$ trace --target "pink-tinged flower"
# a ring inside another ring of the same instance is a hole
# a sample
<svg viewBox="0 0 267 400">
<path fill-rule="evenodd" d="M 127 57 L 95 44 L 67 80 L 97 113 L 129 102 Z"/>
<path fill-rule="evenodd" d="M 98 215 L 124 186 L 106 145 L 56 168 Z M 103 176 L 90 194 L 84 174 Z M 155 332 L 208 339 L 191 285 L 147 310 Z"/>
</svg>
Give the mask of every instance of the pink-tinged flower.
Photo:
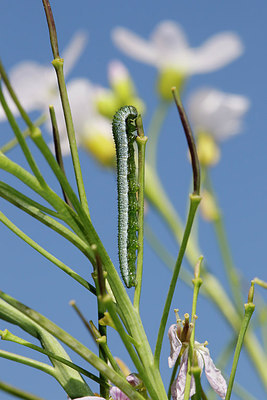
<svg viewBox="0 0 267 400">
<path fill-rule="evenodd" d="M 125 53 L 129 56 L 139 61 L 155 66 L 160 70 L 172 69 L 177 71 L 186 76 L 194 74 L 210 72 L 218 69 L 228 64 L 241 55 L 243 51 L 243 46 L 239 37 L 235 34 L 231 32 L 224 32 L 213 36 L 198 47 L 194 48 L 190 47 L 181 28 L 176 22 L 167 20 L 159 23 L 151 35 L 149 40 L 144 39 L 127 29 L 122 27 L 115 28 L 112 33 L 112 37 L 116 45 Z"/>
<path fill-rule="evenodd" d="M 168 332 L 171 348 L 170 357 L 168 358 L 169 368 L 173 367 L 182 350 L 179 373 L 171 388 L 172 396 L 173 400 L 183 400 L 185 387 L 188 362 L 188 340 L 183 340 L 184 338 L 188 339 L 187 334 L 183 335 L 183 329 L 178 322 L 178 324 L 171 325 Z M 195 340 L 194 351 L 198 361 L 198 365 L 201 370 L 205 369 L 206 376 L 213 390 L 223 399 L 225 398 L 227 390 L 226 382 L 222 375 L 220 370 L 216 368 L 210 355 L 209 351 L 206 347 L 206 344 L 201 344 Z M 192 375 L 190 391 L 190 397 L 194 395 L 196 391 L 195 386 L 194 378 Z"/>
<path fill-rule="evenodd" d="M 103 398 L 102 397 L 94 396 L 93 396 L 87 396 L 85 397 L 72 399 L 75 400 L 107 400 Z"/>
<path fill-rule="evenodd" d="M 129 400 L 129 399 L 118 387 L 114 386 L 110 389 L 110 395 L 113 400 Z M 126 378 L 129 383 L 134 387 L 136 387 L 140 386 L 142 390 L 143 387 L 142 382 L 136 374 L 131 374 L 126 377 Z"/>
<path fill-rule="evenodd" d="M 47 113 L 48 111 L 48 106 L 54 102 L 54 96 L 58 94 L 57 83 L 55 72 L 51 65 L 44 65 L 31 61 L 24 61 L 15 66 L 9 73 L 9 79 L 22 105 L 27 112 L 30 112 L 36 110 Z M 87 39 L 85 34 L 79 31 L 73 38 L 66 49 L 62 54 L 62 58 L 64 58 L 64 74 L 67 76 L 77 61 L 85 47 Z M 7 100 L 9 106 L 14 115 L 18 115 L 18 111 L 4 86 L 4 94 Z M 0 120 L 4 120 L 6 117 L 4 112 L 0 104 Z"/>
<path fill-rule="evenodd" d="M 220 141 L 237 134 L 241 131 L 243 124 L 243 117 L 249 107 L 250 103 L 247 97 L 239 95 L 226 93 L 210 88 L 205 88 L 195 91 L 190 97 L 188 103 L 188 113 L 190 121 L 196 132 L 204 132 L 212 136 L 216 141 Z"/>
</svg>

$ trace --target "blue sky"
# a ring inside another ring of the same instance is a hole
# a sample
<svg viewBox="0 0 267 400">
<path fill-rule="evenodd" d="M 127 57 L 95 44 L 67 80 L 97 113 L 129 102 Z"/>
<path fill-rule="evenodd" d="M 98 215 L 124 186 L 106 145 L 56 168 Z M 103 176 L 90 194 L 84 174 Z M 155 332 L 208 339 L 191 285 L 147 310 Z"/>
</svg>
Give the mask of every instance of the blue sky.
<svg viewBox="0 0 267 400">
<path fill-rule="evenodd" d="M 267 218 L 265 200 L 267 193 L 266 179 L 267 153 L 266 121 L 267 87 L 266 79 L 267 63 L 266 39 L 267 35 L 266 15 L 267 5 L 264 0 L 252 2 L 241 0 L 217 2 L 213 0 L 191 1 L 144 1 L 133 4 L 123 1 L 104 2 L 78 1 L 74 2 L 59 0 L 51 3 L 56 21 L 60 48 L 64 48 L 77 30 L 83 30 L 89 33 L 89 43 L 69 78 L 84 77 L 103 86 L 108 86 L 107 65 L 110 60 L 118 59 L 125 63 L 135 82 L 139 94 L 146 103 L 147 113 L 143 121 L 146 129 L 157 102 L 155 89 L 156 69 L 131 59 L 120 52 L 112 43 L 110 35 L 112 29 L 117 26 L 124 26 L 147 38 L 157 23 L 166 19 L 171 19 L 181 24 L 191 45 L 196 47 L 212 35 L 222 31 L 233 31 L 239 35 L 245 47 L 245 52 L 241 57 L 224 68 L 212 73 L 194 76 L 188 81 L 184 93 L 184 100 L 195 89 L 202 86 L 212 86 L 223 91 L 247 96 L 251 102 L 251 107 L 245 118 L 244 130 L 241 134 L 222 144 L 222 157 L 220 162 L 212 171 L 212 178 L 225 219 L 225 223 L 235 262 L 244 277 L 244 297 L 247 289 L 246 282 L 257 276 L 267 280 L 265 269 L 266 228 Z M 92 347 L 89 336 L 67 302 L 74 297 L 89 319 L 96 319 L 93 300 L 74 283 L 11 233 L 4 226 L 0 226 L 2 264 L 1 289 L 36 309 Z M 48 66 L 52 59 L 46 22 L 41 1 L 31 0 L 24 2 L 10 0 L 1 5 L 0 30 L 0 54 L 7 71 L 20 61 L 32 59 Z M 115 263 L 117 259 L 116 238 L 116 180 L 112 173 L 99 166 L 81 149 L 81 159 L 93 222 Z M 160 142 L 159 173 L 169 195 L 180 214 L 184 219 L 190 184 L 190 167 L 187 161 L 187 150 L 174 106 L 170 111 L 164 127 L 164 133 L 169 140 Z M 170 273 L 146 243 L 142 317 L 153 346 L 163 299 L 168 286 Z M 86 277 L 90 277 L 91 268 L 77 252 L 62 240 L 1 200 L 1 209 L 34 239 Z M 57 383 L 40 372 L 0 359 L 1 378 L 49 399 L 65 400 L 65 395 Z M 206 301 L 200 298 L 197 327 L 198 341 L 208 340 L 211 354 L 218 356 L 224 345 L 231 336 L 231 329 L 217 316 L 215 308 Z M 225 285 L 225 276 L 212 229 L 208 224 L 200 222 L 200 247 L 214 272 Z M 264 398 L 262 387 L 243 353 L 236 377 L 256 398 Z M 147 218 L 173 256 L 177 255 L 177 245 L 161 220 L 149 209 Z M 180 282 L 172 306 L 179 308 L 181 313 L 190 312 L 193 291 Z M 0 143 L 4 144 L 13 135 L 6 123 L 0 123 Z M 164 378 L 168 383 L 169 371 L 167 365 L 168 346 L 167 339 L 164 347 L 165 357 L 161 364 Z M 7 343 L 2 342 L 0 347 L 25 354 L 28 353 Z M 124 359 L 125 354 L 114 337 L 116 354 Z M 11 158 L 23 162 L 20 153 L 17 148 L 10 153 Z M 1 393 L 1 400 L 9 400 L 11 396 Z M 66 158 L 66 167 L 70 174 L 70 159 Z M 11 181 L 2 171 L 1 179 Z M 261 295 L 266 297 L 265 292 L 256 289 Z M 12 332 L 20 333 L 13 327 Z M 7 325 L 1 323 L 1 329 Z"/>
</svg>

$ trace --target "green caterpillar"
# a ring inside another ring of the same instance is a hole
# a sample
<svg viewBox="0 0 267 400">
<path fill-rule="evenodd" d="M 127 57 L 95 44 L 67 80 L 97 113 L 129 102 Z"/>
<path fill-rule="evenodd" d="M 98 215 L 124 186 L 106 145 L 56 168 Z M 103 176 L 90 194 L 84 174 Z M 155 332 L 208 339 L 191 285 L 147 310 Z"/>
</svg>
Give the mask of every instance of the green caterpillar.
<svg viewBox="0 0 267 400">
<path fill-rule="evenodd" d="M 136 285 L 136 261 L 138 245 L 137 235 L 138 227 L 138 204 L 136 194 L 138 187 L 136 180 L 136 169 L 134 155 L 134 144 L 137 133 L 135 122 L 138 114 L 136 109 L 131 106 L 124 106 L 114 115 L 112 126 L 113 134 L 116 148 L 117 162 L 117 175 L 118 197 L 118 238 L 119 258 L 121 274 L 126 286 L 129 288 Z"/>
</svg>

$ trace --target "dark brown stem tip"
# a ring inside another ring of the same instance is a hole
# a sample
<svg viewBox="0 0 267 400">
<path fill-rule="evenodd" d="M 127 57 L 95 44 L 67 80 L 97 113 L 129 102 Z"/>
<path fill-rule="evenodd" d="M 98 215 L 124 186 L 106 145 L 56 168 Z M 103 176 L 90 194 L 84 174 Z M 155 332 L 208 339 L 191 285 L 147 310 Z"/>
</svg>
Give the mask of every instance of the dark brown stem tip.
<svg viewBox="0 0 267 400">
<path fill-rule="evenodd" d="M 193 193 L 199 195 L 200 191 L 200 166 L 196 148 L 194 137 L 185 111 L 178 91 L 175 86 L 174 88 L 173 86 L 172 91 L 174 99 L 183 127 L 187 142 L 191 158 L 192 167 L 193 175 L 193 183 L 194 187 L 193 189 Z"/>
<path fill-rule="evenodd" d="M 59 53 L 57 37 L 56 28 L 54 19 L 51 7 L 49 0 L 42 0 L 46 16 L 49 31 L 51 46 L 54 58 L 59 58 Z"/>
</svg>

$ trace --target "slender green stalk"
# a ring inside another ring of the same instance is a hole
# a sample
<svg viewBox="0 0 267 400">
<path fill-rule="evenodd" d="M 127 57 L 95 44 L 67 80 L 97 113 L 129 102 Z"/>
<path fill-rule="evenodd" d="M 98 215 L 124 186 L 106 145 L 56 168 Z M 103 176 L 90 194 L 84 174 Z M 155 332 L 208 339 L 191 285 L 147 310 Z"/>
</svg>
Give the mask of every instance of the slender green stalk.
<svg viewBox="0 0 267 400">
<path fill-rule="evenodd" d="M 89 217 L 86 213 L 73 190 L 65 175 L 55 159 L 51 151 L 44 140 L 41 134 L 37 134 L 31 137 L 34 142 L 43 155 L 52 170 L 57 178 L 61 186 L 68 197 L 72 205 L 75 209 L 82 222 L 79 225 L 79 227 L 82 231 L 82 236 L 91 244 L 95 244 L 95 241 L 90 239 L 91 230 L 93 235 L 96 234 Z M 67 208 L 71 214 L 75 213 L 71 207 L 67 207 Z M 65 205 L 66 208 L 65 202 L 63 202 Z"/>
<path fill-rule="evenodd" d="M 62 105 L 65 119 L 67 132 L 69 140 L 70 148 L 74 169 L 77 185 L 81 203 L 84 210 L 88 217 L 90 216 L 89 211 L 87 199 L 85 191 L 80 163 L 78 154 L 77 141 L 76 143 L 75 132 L 67 92 L 64 76 L 63 69 L 63 59 L 53 59 L 52 63 L 55 69 L 57 76 Z"/>
<path fill-rule="evenodd" d="M 180 354 L 177 359 L 173 368 L 173 369 L 170 380 L 169 384 L 168 393 L 168 399 L 170 400 L 171 398 L 171 387 L 174 381 L 176 374 L 177 371 L 180 364 L 181 358 Z"/>
<path fill-rule="evenodd" d="M 81 374 L 86 376 L 94 381 L 98 383 L 103 383 L 97 376 L 91 373 L 83 368 L 72 362 L 51 352 L 46 350 L 27 341 L 19 337 L 14 335 L 10 332 L 7 330 L 3 331 L 0 331 L 1 338 L 4 340 L 12 341 L 13 342 L 24 346 L 32 349 L 47 356 L 51 359 L 52 359 L 56 360 L 65 365 L 73 369 Z"/>
<path fill-rule="evenodd" d="M 253 303 L 253 297 L 254 283 L 252 280 L 248 301 L 249 302 L 244 305 L 245 309 L 245 312 L 240 329 L 235 351 L 234 356 L 231 373 L 230 376 L 226 395 L 225 400 L 229 400 L 230 399 L 233 387 L 238 362 L 245 336 L 250 320 L 255 309 L 255 305 Z"/>
<path fill-rule="evenodd" d="M 15 307 L 3 300 L 0 300 L 0 316 L 3 320 L 16 325 L 40 341 L 41 344 L 44 349 L 58 356 L 71 361 L 71 360 L 66 352 L 59 342 L 48 332 L 26 315 Z M 58 381 L 70 397 L 72 398 L 77 395 L 81 396 L 92 395 L 92 391 L 78 372 L 71 368 L 52 358 L 51 361 L 54 367 L 53 369 L 54 373 L 53 375 Z"/>
<path fill-rule="evenodd" d="M 15 225 L 0 211 L 0 221 L 5 225 L 18 236 L 33 248 L 50 261 L 54 264 L 64 272 L 70 276 L 79 283 L 86 288 L 86 289 L 95 293 L 95 288 L 78 274 L 59 260 L 54 256 L 44 249 L 28 236 Z"/>
<path fill-rule="evenodd" d="M 27 171 L 4 155 L 0 153 L 0 168 L 10 173 L 20 180 L 29 187 L 42 197 L 58 211 L 58 217 L 65 221 L 78 235 L 84 238 L 84 234 L 80 230 L 81 223 L 78 219 L 77 214 L 55 193 L 48 185 L 45 189 L 40 185 L 37 179 Z"/>
<path fill-rule="evenodd" d="M 144 383 L 148 391 L 153 399 L 159 398 L 159 394 L 155 392 L 155 388 L 151 385 L 151 381 L 146 377 L 149 376 L 149 371 L 146 371 L 140 361 L 128 338 L 128 336 L 124 330 L 122 325 L 118 317 L 112 300 L 109 295 L 105 295 L 103 300 L 110 314 L 117 331 L 121 338 L 128 352 Z"/>
<path fill-rule="evenodd" d="M 12 395 L 12 396 L 17 397 L 21 399 L 28 400 L 44 400 L 44 399 L 40 397 L 25 391 L 13 386 L 6 383 L 2 381 L 0 381 L 0 390 L 1 390 Z"/>
<path fill-rule="evenodd" d="M 173 273 L 170 285 L 165 304 L 162 316 L 156 345 L 154 358 L 155 360 L 155 365 L 159 366 L 160 355 L 161 351 L 162 343 L 167 321 L 170 309 L 171 304 L 177 281 L 181 266 L 182 261 L 184 256 L 187 244 L 191 231 L 196 211 L 201 199 L 200 196 L 192 194 L 190 197 L 190 204 L 188 216 L 184 234 Z"/>
<path fill-rule="evenodd" d="M 93 250 L 95 254 L 96 263 L 96 267 L 93 272 L 92 276 L 94 280 L 96 289 L 97 297 L 98 324 L 98 328 L 100 336 L 103 342 L 107 342 L 107 327 L 100 324 L 100 320 L 104 317 L 106 310 L 106 306 L 103 301 L 103 296 L 106 292 L 105 285 L 105 280 L 103 272 L 103 268 L 101 260 L 97 251 L 97 246 L 92 246 Z M 108 398 L 109 392 L 106 385 L 100 385 L 100 395 L 105 398 Z M 101 346 L 99 346 L 99 358 L 103 360 L 106 364 L 108 362 L 108 358 L 106 354 Z M 100 371 L 100 379 L 106 380 L 105 375 L 104 377 Z"/>
<path fill-rule="evenodd" d="M 49 109 L 52 127 L 53 136 L 55 152 L 57 162 L 63 173 L 66 176 L 64 165 L 61 148 L 60 141 L 60 137 L 57 123 L 55 111 L 53 106 L 50 106 Z M 61 184 L 61 187 L 64 199 L 67 204 L 71 207 L 72 207 L 72 205 L 68 198 L 67 194 L 65 193 L 64 189 Z"/>
<path fill-rule="evenodd" d="M 146 166 L 146 194 L 151 203 L 155 206 L 159 213 L 166 222 L 168 226 L 173 233 L 179 243 L 181 243 L 181 237 L 180 237 L 182 225 L 173 207 L 159 182 L 158 178 L 149 166 Z M 207 295 L 213 302 L 225 319 L 235 332 L 239 333 L 240 323 L 240 317 L 224 289 L 216 277 L 208 272 L 203 268 L 202 273 L 204 281 L 202 293 Z M 266 389 L 267 389 L 267 377 L 266 373 L 267 365 L 267 358 L 263 355 L 265 354 L 256 336 L 250 331 L 248 331 L 244 342 L 247 351 Z M 186 254 L 188 260 L 191 266 L 193 267 L 201 251 L 191 242 L 191 246 L 189 241 Z M 184 281 L 189 284 L 188 280 Z M 176 229 L 178 225 L 179 230 Z"/>
<path fill-rule="evenodd" d="M 93 331 L 93 335 L 94 339 L 99 346 L 101 346 L 102 349 L 114 370 L 123 376 L 124 376 L 121 370 L 113 356 L 107 344 L 107 340 L 106 336 L 102 336 L 99 331 L 100 330 L 97 330 L 92 321 L 90 321 L 91 327 L 90 329 Z"/>
<path fill-rule="evenodd" d="M 203 256 L 201 256 L 198 261 L 195 268 L 194 277 L 192 281 L 194 286 L 192 306 L 191 322 L 193 326 L 192 332 L 190 337 L 188 355 L 188 361 L 187 368 L 186 381 L 184 395 L 184 400 L 188 400 L 190 395 L 191 382 L 192 372 L 192 367 L 195 372 L 196 376 L 199 381 L 198 386 L 196 381 L 196 392 L 197 398 L 201 398 L 201 390 L 200 379 L 201 371 L 198 367 L 197 360 L 196 358 L 196 365 L 194 365 L 194 355 L 195 333 L 195 323 L 196 313 L 197 301 L 199 293 L 200 287 L 202 284 L 202 280 L 200 277 L 200 267 L 203 260 Z"/>
<path fill-rule="evenodd" d="M 161 129 L 163 123 L 166 117 L 167 113 L 168 110 L 171 103 L 168 101 L 162 99 L 159 103 L 157 107 L 151 120 L 150 125 L 148 131 L 149 142 L 149 146 L 147 150 L 147 159 L 149 163 L 153 168 L 155 170 L 156 170 L 157 160 L 157 149 L 159 136 Z"/>
<path fill-rule="evenodd" d="M 206 395 L 204 398 L 202 395 L 202 390 L 200 378 L 201 376 L 201 369 L 197 366 L 192 366 L 191 369 L 191 373 L 193 374 L 195 383 L 196 391 L 195 395 L 194 396 L 194 400 L 199 400 L 203 399 L 207 400 Z M 186 399 L 186 396 L 184 396 L 184 399 Z"/>
<path fill-rule="evenodd" d="M 70 306 L 73 307 L 73 308 L 81 320 L 88 331 L 92 339 L 95 340 L 95 336 L 94 331 L 93 331 L 91 326 L 86 319 L 77 305 L 75 300 L 71 300 L 69 303 Z"/>
<path fill-rule="evenodd" d="M 137 392 L 134 389 L 121 375 L 116 372 L 105 363 L 85 346 L 76 339 L 60 328 L 56 325 L 40 314 L 24 305 L 16 300 L 10 296 L 0 291 L 0 297 L 4 299 L 7 303 L 13 306 L 34 321 L 40 326 L 44 328 L 54 336 L 64 343 L 88 362 L 98 370 L 102 372 L 113 384 L 117 386 L 132 400 L 144 400 L 142 396 Z"/>
<path fill-rule="evenodd" d="M 147 139 L 144 134 L 141 117 L 139 119 L 137 118 L 138 133 L 139 135 L 136 140 L 138 148 L 138 183 L 139 187 L 138 194 L 138 224 L 139 228 L 138 233 L 138 249 L 137 264 L 136 281 L 136 285 L 133 304 L 138 313 L 139 313 L 141 291 L 142 280 L 143 266 L 143 257 L 144 235 L 144 199 L 145 177 L 145 151 Z"/>
<path fill-rule="evenodd" d="M 8 201 L 17 207 L 41 222 L 58 233 L 73 244 L 90 260 L 94 261 L 94 256 L 91 248 L 88 243 L 84 241 L 70 230 L 53 218 L 45 214 L 47 213 L 51 214 L 56 218 L 58 217 L 57 213 L 51 210 L 32 200 L 3 182 L 0 182 L 0 196 Z"/>
<path fill-rule="evenodd" d="M 212 196 L 217 210 L 217 217 L 212 221 L 215 231 L 217 238 L 218 245 L 221 253 L 230 286 L 234 301 L 238 311 L 239 311 L 240 315 L 242 314 L 243 303 L 242 294 L 242 289 L 239 275 L 235 266 L 233 260 L 225 229 L 222 214 L 218 205 L 218 202 L 215 195 L 210 177 L 207 168 L 204 171 L 204 178 L 203 183 L 207 188 L 207 189 Z"/>
<path fill-rule="evenodd" d="M 6 115 L 11 127 L 13 130 L 20 146 L 29 165 L 32 171 L 40 183 L 41 185 L 45 187 L 46 185 L 45 181 L 37 165 L 29 149 L 25 139 L 15 119 L 6 102 L 0 84 L 0 101 L 6 114 Z"/>
<path fill-rule="evenodd" d="M 151 247 L 162 261 L 167 267 L 169 270 L 173 271 L 173 270 L 175 263 L 175 258 L 170 254 L 166 248 L 155 234 L 148 224 L 145 221 L 145 234 L 146 240 L 150 245 Z M 190 288 L 192 285 L 192 273 L 186 269 L 182 266 L 180 272 L 179 276 Z"/>
<path fill-rule="evenodd" d="M 0 357 L 26 365 L 42 371 L 54 377 L 55 378 L 57 378 L 56 373 L 54 367 L 51 366 L 45 363 L 26 357 L 22 356 L 12 353 L 2 350 L 0 350 Z"/>
<path fill-rule="evenodd" d="M 146 177 L 145 194 L 147 199 L 158 212 L 161 217 L 171 231 L 179 244 L 182 242 L 183 237 L 184 227 L 182 222 L 173 205 L 169 199 L 162 185 L 158 176 L 149 164 L 146 164 Z M 190 236 L 188 243 L 186 251 L 186 256 L 191 266 L 194 266 L 201 252 L 198 247 L 194 240 Z"/>
<path fill-rule="evenodd" d="M 1 61 L 0 59 L 0 75 L 11 97 L 20 113 L 21 116 L 25 122 L 29 129 L 31 133 L 35 131 L 34 130 L 38 129 L 32 122 L 28 115 L 25 111 L 20 102 L 15 92 L 12 87 L 7 74 Z"/>
<path fill-rule="evenodd" d="M 255 284 L 256 284 L 264 288 L 265 289 L 267 289 L 267 282 L 264 281 L 256 277 L 254 279 Z"/>
<path fill-rule="evenodd" d="M 16 138 L 14 138 L 1 147 L 0 148 L 0 152 L 4 153 L 4 154 L 11 150 L 18 144 L 18 139 Z M 34 121 L 34 125 L 37 127 L 38 127 L 43 124 L 46 120 L 47 118 L 45 114 L 44 114 Z M 26 128 L 22 133 L 22 134 L 25 139 L 29 136 L 30 136 L 31 132 L 29 128 Z"/>
</svg>

